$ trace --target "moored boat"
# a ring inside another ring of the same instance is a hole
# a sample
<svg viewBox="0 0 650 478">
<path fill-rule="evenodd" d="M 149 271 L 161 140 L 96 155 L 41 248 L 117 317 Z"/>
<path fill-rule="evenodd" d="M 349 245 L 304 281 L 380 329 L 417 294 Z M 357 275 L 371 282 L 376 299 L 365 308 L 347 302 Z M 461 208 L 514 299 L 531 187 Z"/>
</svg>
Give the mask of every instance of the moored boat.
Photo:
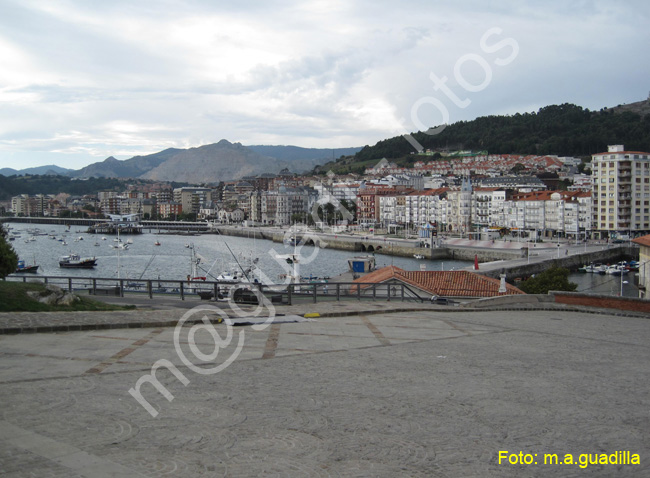
<svg viewBox="0 0 650 478">
<path fill-rule="evenodd" d="M 59 261 L 59 266 L 62 268 L 91 268 L 95 267 L 96 263 L 96 258 L 83 258 L 76 254 L 72 254 L 62 257 Z"/>
<path fill-rule="evenodd" d="M 39 267 L 39 266 L 35 264 L 31 265 L 26 265 L 24 260 L 19 260 L 17 266 L 15 273 L 36 273 Z"/>
</svg>

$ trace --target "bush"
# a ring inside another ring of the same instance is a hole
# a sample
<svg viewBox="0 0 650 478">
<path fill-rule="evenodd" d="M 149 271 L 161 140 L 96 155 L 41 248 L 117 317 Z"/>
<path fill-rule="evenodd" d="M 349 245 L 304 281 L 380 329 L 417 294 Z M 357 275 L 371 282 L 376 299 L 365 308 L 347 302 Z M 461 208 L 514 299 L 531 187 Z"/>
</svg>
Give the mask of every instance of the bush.
<svg viewBox="0 0 650 478">
<path fill-rule="evenodd" d="M 6 232 L 2 226 L 0 226 L 0 278 L 3 278 L 10 274 L 15 272 L 17 267 L 18 258 L 13 248 L 6 239 Z"/>
<path fill-rule="evenodd" d="M 537 275 L 523 282 L 518 288 L 528 294 L 547 294 L 550 290 L 561 291 L 575 291 L 577 284 L 568 281 L 569 269 L 554 266 Z"/>
</svg>

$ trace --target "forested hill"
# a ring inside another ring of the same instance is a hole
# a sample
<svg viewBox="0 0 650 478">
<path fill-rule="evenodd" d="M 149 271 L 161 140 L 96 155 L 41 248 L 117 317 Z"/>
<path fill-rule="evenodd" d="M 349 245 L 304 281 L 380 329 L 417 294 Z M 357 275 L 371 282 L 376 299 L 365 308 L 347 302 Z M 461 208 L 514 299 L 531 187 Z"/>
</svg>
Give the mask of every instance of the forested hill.
<svg viewBox="0 0 650 478">
<path fill-rule="evenodd" d="M 40 194 L 53 194 L 66 193 L 74 196 L 91 195 L 96 195 L 98 191 L 112 190 L 117 191 L 123 191 L 129 184 L 143 184 L 153 182 L 134 179 L 100 178 L 90 178 L 83 180 L 77 180 L 64 176 L 41 175 L 7 176 L 0 175 L 0 201 L 7 200 L 14 196 L 25 194 L 33 195 Z M 169 183 L 174 187 L 185 185 L 187 183 Z"/>
<path fill-rule="evenodd" d="M 615 108 L 594 112 L 572 104 L 546 106 L 535 113 L 516 114 L 511 116 L 489 116 L 451 124 L 436 136 L 420 132 L 412 135 L 425 149 L 438 150 L 486 150 L 491 154 L 525 154 L 571 156 L 587 156 L 607 150 L 607 145 L 623 144 L 627 150 L 650 151 L 650 114 L 641 115 L 630 111 L 617 112 Z M 354 156 L 354 162 L 385 158 L 396 159 L 407 155 L 416 150 L 401 136 L 380 141 L 375 146 L 366 146 Z"/>
</svg>

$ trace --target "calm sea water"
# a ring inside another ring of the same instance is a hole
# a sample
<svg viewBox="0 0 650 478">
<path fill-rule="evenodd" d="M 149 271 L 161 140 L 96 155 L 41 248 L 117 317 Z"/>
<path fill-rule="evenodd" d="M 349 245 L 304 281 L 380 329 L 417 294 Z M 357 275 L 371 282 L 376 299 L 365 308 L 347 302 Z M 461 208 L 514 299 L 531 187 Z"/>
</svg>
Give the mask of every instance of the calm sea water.
<svg viewBox="0 0 650 478">
<path fill-rule="evenodd" d="M 44 275 L 108 278 L 119 277 L 133 279 L 158 279 L 181 280 L 192 273 L 191 265 L 192 247 L 200 259 L 198 275 L 213 278 L 223 272 L 239 269 L 238 262 L 245 268 L 253 259 L 258 259 L 257 267 L 270 282 L 281 283 L 280 275 L 291 271 L 291 267 L 276 255 L 293 253 L 294 248 L 265 240 L 215 235 L 201 235 L 193 236 L 166 234 L 148 234 L 120 236 L 122 241 L 132 240 L 128 250 L 114 250 L 116 236 L 87 234 L 86 229 L 72 227 L 69 231 L 65 226 L 48 226 L 11 223 L 12 232 L 22 235 L 11 243 L 22 260 L 40 265 L 39 274 Z M 303 246 L 300 251 L 302 258 L 300 272 L 303 277 L 334 277 L 348 270 L 348 259 L 358 254 L 340 250 Z M 470 266 L 472 262 L 462 261 L 439 261 L 417 260 L 413 258 L 393 257 L 376 254 L 377 267 L 392 265 L 408 270 L 419 270 L 422 263 L 429 270 L 455 270 Z M 60 257 L 74 252 L 83 257 L 97 257 L 97 266 L 93 269 L 61 269 L 58 264 Z M 52 240 L 46 235 L 39 235 L 31 242 L 27 229 L 36 228 L 57 238 Z M 57 239 L 65 239 L 68 245 L 63 245 Z"/>
<path fill-rule="evenodd" d="M 269 282 L 281 283 L 280 275 L 291 272 L 291 268 L 284 260 L 276 258 L 277 254 L 293 253 L 293 247 L 265 240 L 215 235 L 204 235 L 192 236 L 168 234 L 145 234 L 121 237 L 122 241 L 132 240 L 128 250 L 113 249 L 115 235 L 106 236 L 87 234 L 85 228 L 73 228 L 69 230 L 64 226 L 27 225 L 20 223 L 10 223 L 13 232 L 22 235 L 11 243 L 19 256 L 29 264 L 35 263 L 40 265 L 39 274 L 44 275 L 109 278 L 118 277 L 119 263 L 119 277 L 133 279 L 157 279 L 180 280 L 191 274 L 191 245 L 201 260 L 197 274 L 212 279 L 224 271 L 233 271 L 239 268 L 237 261 L 245 268 L 253 259 L 258 259 L 257 266 Z M 339 250 L 304 246 L 300 251 L 303 258 L 299 271 L 303 277 L 334 277 L 348 270 L 347 260 L 359 254 Z M 426 270 L 456 270 L 471 266 L 473 262 L 461 261 L 432 261 L 401 257 L 393 257 L 376 254 L 377 267 L 392 265 L 408 270 L 419 270 L 424 263 Z M 578 284 L 578 291 L 619 295 L 621 290 L 621 277 L 606 275 L 572 273 L 569 280 Z M 97 257 L 97 266 L 93 269 L 62 269 L 57 265 L 60 257 L 74 252 L 83 257 Z M 634 283 L 633 272 L 623 276 L 623 296 L 638 297 L 638 290 Z M 58 239 L 65 239 L 67 245 L 43 235 L 34 236 L 36 240 L 24 242 L 32 237 L 26 230 L 38 227 L 42 232 L 52 234 Z M 160 246 L 153 245 L 158 241 Z"/>
</svg>

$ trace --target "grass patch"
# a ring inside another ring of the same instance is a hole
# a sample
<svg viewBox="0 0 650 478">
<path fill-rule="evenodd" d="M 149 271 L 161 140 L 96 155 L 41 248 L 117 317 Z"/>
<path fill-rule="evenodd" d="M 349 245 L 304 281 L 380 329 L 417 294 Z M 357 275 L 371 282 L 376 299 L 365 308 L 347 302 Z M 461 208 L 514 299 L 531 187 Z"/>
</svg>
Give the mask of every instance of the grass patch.
<svg viewBox="0 0 650 478">
<path fill-rule="evenodd" d="M 25 283 L 21 282 L 0 281 L 0 312 L 34 312 L 57 311 L 100 311 L 123 310 L 135 309 L 135 306 L 130 305 L 126 306 L 118 306 L 105 303 L 84 297 L 80 297 L 80 301 L 68 306 L 57 305 L 53 306 L 44 304 L 26 294 L 29 291 L 45 292 L 45 284 L 32 282 Z"/>
</svg>

